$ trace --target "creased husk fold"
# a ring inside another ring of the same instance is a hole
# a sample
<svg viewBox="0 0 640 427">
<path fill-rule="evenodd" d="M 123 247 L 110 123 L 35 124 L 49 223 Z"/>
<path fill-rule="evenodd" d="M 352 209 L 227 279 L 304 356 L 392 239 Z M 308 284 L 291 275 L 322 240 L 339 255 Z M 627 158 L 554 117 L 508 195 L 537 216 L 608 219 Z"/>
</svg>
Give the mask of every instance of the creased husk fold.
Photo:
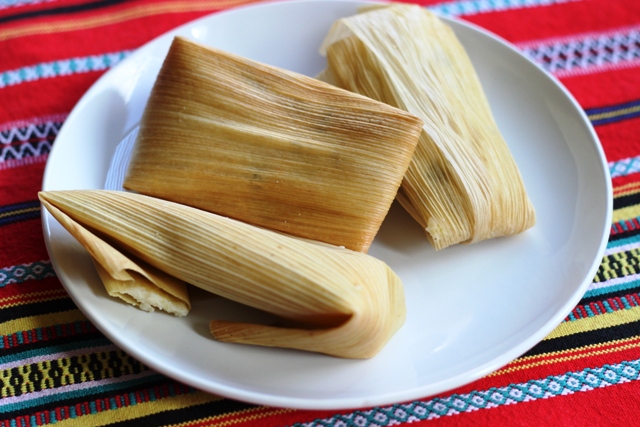
<svg viewBox="0 0 640 427">
<path fill-rule="evenodd" d="M 170 48 L 146 106 L 124 185 L 126 189 L 196 207 L 270 229 L 359 251 L 366 252 L 396 195 L 415 148 L 422 124 L 420 119 L 401 110 L 305 76 L 205 46 L 177 37 Z"/>
<path fill-rule="evenodd" d="M 430 241 L 437 250 L 458 243 L 471 243 L 491 238 L 519 233 L 533 226 L 535 222 L 535 211 L 528 197 L 518 168 L 494 120 L 490 107 L 469 57 L 451 29 L 435 15 L 422 7 L 396 4 L 367 7 L 359 14 L 337 21 L 330 30 L 320 50 L 327 56 L 328 67 L 317 77 L 325 81 L 398 107 L 418 116 L 424 121 L 423 130 L 398 196 L 400 203 L 424 228 Z"/>
<path fill-rule="evenodd" d="M 80 241 L 95 258 L 102 258 L 102 244 L 90 243 L 96 240 L 129 257 L 133 257 L 172 277 L 243 304 L 269 312 L 283 319 L 288 327 L 281 327 L 213 321 L 210 326 L 213 337 L 222 341 L 299 349 L 350 358 L 367 358 L 377 354 L 403 323 L 406 315 L 402 282 L 386 264 L 368 255 L 335 246 L 303 240 L 179 204 L 133 193 L 98 190 L 42 191 L 39 196 L 45 206 L 68 230 L 83 229 Z"/>
<path fill-rule="evenodd" d="M 180 317 L 187 315 L 191 307 L 186 285 L 184 282 L 168 275 L 137 258 L 128 254 L 123 253 L 82 224 L 77 222 L 64 211 L 53 203 L 50 192 L 39 192 L 39 198 L 42 204 L 65 229 L 86 248 L 93 260 L 99 275 L 109 295 L 120 298 L 128 303 L 138 307 L 142 310 L 152 312 L 156 309 L 160 309 Z"/>
</svg>

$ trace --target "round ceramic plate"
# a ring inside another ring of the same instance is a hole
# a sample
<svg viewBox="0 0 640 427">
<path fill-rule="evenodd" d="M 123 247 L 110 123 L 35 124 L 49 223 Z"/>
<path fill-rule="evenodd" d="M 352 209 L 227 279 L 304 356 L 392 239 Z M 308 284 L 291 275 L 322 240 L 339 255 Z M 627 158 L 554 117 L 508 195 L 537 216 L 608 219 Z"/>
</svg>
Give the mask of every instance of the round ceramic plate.
<svg viewBox="0 0 640 427">
<path fill-rule="evenodd" d="M 107 296 L 87 253 L 50 215 L 43 213 L 45 236 L 55 270 L 76 304 L 105 335 L 122 348 L 156 370 L 199 389 L 244 401 L 286 407 L 335 409 L 381 405 L 425 397 L 468 383 L 501 367 L 531 348 L 556 327 L 577 303 L 591 281 L 601 259 L 608 234 L 611 211 L 611 190 L 607 166 L 601 147 L 584 113 L 563 87 L 533 63 L 497 37 L 460 21 L 449 21 L 475 65 L 500 128 L 518 164 L 538 216 L 536 227 L 520 235 L 435 252 L 428 244 L 419 226 L 398 206 L 393 206 L 369 253 L 387 262 L 403 280 L 407 299 L 407 322 L 382 351 L 371 360 L 347 360 L 297 351 L 218 343 L 208 335 L 208 322 L 213 318 L 235 319 L 261 315 L 253 310 L 199 291 L 193 293 L 193 311 L 182 320 L 162 313 L 146 313 Z M 177 34 L 260 61 L 313 76 L 324 67 L 324 59 L 316 52 L 332 21 L 355 13 L 360 3 L 352 1 L 300 1 L 249 6 L 206 17 L 176 29 L 147 44 L 100 78 L 75 107 L 58 135 L 46 169 L 43 185 L 45 190 L 102 188 L 116 145 L 138 124 L 150 91 L 173 36 Z"/>
</svg>

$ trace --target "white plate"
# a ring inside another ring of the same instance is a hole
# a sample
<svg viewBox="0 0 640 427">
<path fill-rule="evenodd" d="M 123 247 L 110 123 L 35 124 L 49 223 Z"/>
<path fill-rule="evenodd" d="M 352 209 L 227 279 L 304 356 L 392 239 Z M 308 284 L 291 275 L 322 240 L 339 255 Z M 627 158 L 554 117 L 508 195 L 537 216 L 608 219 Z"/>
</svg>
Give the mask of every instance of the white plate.
<svg viewBox="0 0 640 427">
<path fill-rule="evenodd" d="M 594 131 L 579 106 L 561 85 L 505 42 L 473 26 L 457 21 L 449 22 L 468 51 L 486 91 L 498 123 L 519 166 L 538 215 L 537 225 L 522 235 L 452 248 L 436 253 L 425 240 L 419 227 L 398 206 L 393 207 L 369 253 L 387 262 L 405 282 L 408 311 L 407 322 L 381 353 L 371 360 L 344 360 L 311 353 L 218 343 L 210 338 L 206 324 L 214 317 L 233 318 L 252 315 L 247 308 L 196 291 L 192 313 L 182 320 L 160 313 L 146 314 L 107 296 L 87 254 L 53 218 L 43 213 L 45 236 L 55 271 L 78 306 L 107 337 L 152 368 L 197 388 L 228 397 L 261 404 L 299 408 L 334 409 L 382 405 L 424 397 L 460 386 L 498 369 L 535 345 L 558 325 L 580 299 L 594 275 L 602 256 L 611 218 L 611 189 L 606 161 Z M 313 76 L 323 68 L 324 60 L 316 51 L 333 20 L 356 12 L 358 1 L 304 1 L 260 4 L 205 17 L 181 27 L 144 46 L 96 82 L 71 113 L 58 136 L 48 162 L 43 183 L 44 190 L 102 188 L 115 147 L 139 121 L 153 82 L 173 36 L 178 34 L 261 61 Z"/>
</svg>

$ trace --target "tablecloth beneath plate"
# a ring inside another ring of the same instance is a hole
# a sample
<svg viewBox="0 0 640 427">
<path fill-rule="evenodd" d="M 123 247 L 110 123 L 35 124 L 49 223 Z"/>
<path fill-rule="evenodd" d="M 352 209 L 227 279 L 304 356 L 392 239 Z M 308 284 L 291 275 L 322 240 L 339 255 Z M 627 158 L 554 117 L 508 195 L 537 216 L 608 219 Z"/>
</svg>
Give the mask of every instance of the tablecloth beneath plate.
<svg viewBox="0 0 640 427">
<path fill-rule="evenodd" d="M 636 425 L 640 407 L 640 239 L 640 2 L 628 0 L 531 0 L 423 1 L 419 4 L 474 23 L 503 36 L 561 80 L 584 109 L 597 131 L 609 163 L 614 189 L 614 211 L 607 251 L 594 280 L 579 304 L 549 336 L 529 352 L 498 371 L 471 384 L 443 394 L 382 407 L 340 411 L 310 411 L 256 406 L 203 393 L 152 371 L 109 342 L 77 309 L 56 277 L 44 245 L 37 194 L 48 155 L 59 130 L 75 103 L 100 75 L 149 40 L 181 24 L 201 16 L 252 2 L 248 0 L 151 1 L 147 0 L 0 0 L 0 426 L 68 425 L 303 426 L 474 425 Z"/>
</svg>

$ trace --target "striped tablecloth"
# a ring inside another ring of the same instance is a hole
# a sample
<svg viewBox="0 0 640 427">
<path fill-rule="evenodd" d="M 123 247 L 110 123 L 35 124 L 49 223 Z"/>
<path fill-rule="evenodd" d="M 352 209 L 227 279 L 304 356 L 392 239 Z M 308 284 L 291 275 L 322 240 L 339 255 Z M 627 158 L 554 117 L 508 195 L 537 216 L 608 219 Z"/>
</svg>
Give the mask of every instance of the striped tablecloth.
<svg viewBox="0 0 640 427">
<path fill-rule="evenodd" d="M 76 308 L 56 277 L 44 245 L 37 194 L 48 155 L 59 130 L 76 102 L 98 77 L 144 43 L 174 27 L 198 17 L 249 2 L 244 0 L 149 1 L 145 0 L 0 0 L 0 426 L 68 425 L 301 426 L 467 425 L 518 426 L 639 425 L 640 399 L 640 218 L 640 0 L 531 0 L 423 1 L 423 5 L 481 26 L 506 38 L 560 79 L 587 112 L 601 140 L 611 170 L 614 192 L 614 213 L 607 253 L 585 296 L 562 324 L 529 352 L 497 372 L 457 390 L 411 402 L 351 411 L 310 411 L 256 406 L 203 393 L 152 371 L 112 344 Z"/>
</svg>

